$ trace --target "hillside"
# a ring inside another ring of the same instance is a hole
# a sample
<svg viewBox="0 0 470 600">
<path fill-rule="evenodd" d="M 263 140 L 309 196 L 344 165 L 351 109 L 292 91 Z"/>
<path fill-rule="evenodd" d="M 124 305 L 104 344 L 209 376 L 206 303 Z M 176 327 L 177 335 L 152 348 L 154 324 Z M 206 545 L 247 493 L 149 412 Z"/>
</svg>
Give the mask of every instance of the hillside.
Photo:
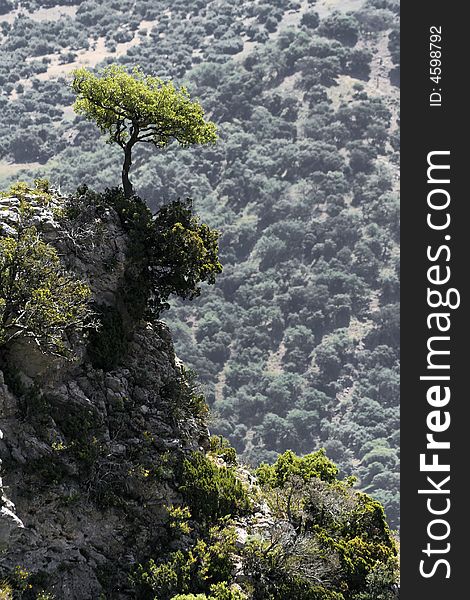
<svg viewBox="0 0 470 600">
<path fill-rule="evenodd" d="M 176 250 L 189 263 L 193 252 L 185 245 L 167 244 L 175 234 L 170 211 L 181 217 L 181 205 L 171 204 L 154 219 L 139 198 L 126 199 L 117 188 L 100 195 L 82 186 L 74 196 L 64 196 L 39 179 L 32 187 L 18 184 L 0 196 L 0 465 L 0 597 L 4 600 L 263 600 L 393 600 L 397 589 L 397 549 L 380 503 L 353 488 L 353 480 L 339 478 L 337 467 L 320 451 L 300 458 L 287 451 L 271 466 L 265 465 L 253 473 L 239 463 L 235 450 L 217 436 L 210 437 L 207 426 L 207 404 L 189 372 L 175 355 L 169 330 L 158 318 L 168 287 L 153 266 L 165 264 L 167 276 Z M 193 218 L 184 227 L 192 239 L 208 231 Z M 141 305 L 136 304 L 135 290 L 140 290 Z"/>
<path fill-rule="evenodd" d="M 95 190 L 119 184 L 118 151 L 106 145 L 93 126 L 72 114 L 73 95 L 63 79 L 76 65 L 118 62 L 185 83 L 219 126 L 220 140 L 214 147 L 152 153 L 144 149 L 136 155 L 133 178 L 138 195 L 147 198 L 152 209 L 178 197 L 192 197 L 198 212 L 221 233 L 221 259 L 225 269 L 217 284 L 192 303 L 175 302 L 165 319 L 173 331 L 178 355 L 199 374 L 212 410 L 211 430 L 227 437 L 247 462 L 272 461 L 287 448 L 305 454 L 323 446 L 345 474 L 356 473 L 360 487 L 384 503 L 392 526 L 398 525 L 398 358 L 398 66 L 398 3 L 394 0 L 338 0 L 258 2 L 140 0 L 51 2 L 35 0 L 20 2 L 0 1 L 0 63 L 1 107 L 7 129 L 0 146 L 0 175 L 5 186 L 13 180 L 45 176 L 66 192 L 87 180 Z"/>
</svg>

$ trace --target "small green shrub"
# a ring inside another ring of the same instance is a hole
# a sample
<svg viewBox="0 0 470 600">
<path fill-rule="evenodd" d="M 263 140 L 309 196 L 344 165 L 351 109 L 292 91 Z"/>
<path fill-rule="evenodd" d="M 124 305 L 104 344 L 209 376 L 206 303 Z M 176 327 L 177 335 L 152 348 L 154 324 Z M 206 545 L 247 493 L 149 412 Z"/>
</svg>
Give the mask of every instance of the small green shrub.
<svg viewBox="0 0 470 600">
<path fill-rule="evenodd" d="M 95 227 L 94 223 L 107 207 L 115 210 L 128 237 L 126 268 L 118 295 L 130 317 L 135 321 L 145 318 L 151 320 L 159 316 L 162 311 L 169 308 L 168 299 L 170 295 L 175 294 L 184 299 L 193 299 L 200 294 L 200 283 L 205 282 L 212 284 L 222 268 L 218 258 L 218 232 L 200 222 L 193 212 L 191 199 L 174 201 L 164 206 L 153 216 L 145 202 L 137 196 L 126 197 L 121 188 L 108 189 L 101 194 L 92 191 L 83 185 L 64 205 L 64 222 L 73 227 L 73 222 L 83 230 Z"/>
<path fill-rule="evenodd" d="M 30 581 L 31 577 L 31 573 L 21 566 L 17 565 L 10 574 L 8 579 L 14 590 L 21 594 L 32 587 Z"/>
<path fill-rule="evenodd" d="M 227 583 L 223 582 L 211 586 L 209 595 L 203 594 L 180 594 L 174 597 L 170 600 L 246 600 L 247 596 L 237 589 L 229 587 Z"/>
<path fill-rule="evenodd" d="M 182 365 L 178 368 L 177 377 L 173 377 L 163 385 L 160 392 L 162 397 L 171 405 L 171 413 L 176 423 L 183 424 L 186 419 L 190 416 L 205 420 L 208 413 L 208 407 L 203 394 L 200 389 L 200 385 L 196 378 L 196 374 Z"/>
<path fill-rule="evenodd" d="M 235 588 L 229 587 L 227 583 L 223 582 L 211 586 L 210 591 L 209 600 L 244 600 L 248 597 L 245 594 Z"/>
<path fill-rule="evenodd" d="M 284 533 L 277 531 L 270 540 L 264 540 L 254 539 L 249 541 L 243 551 L 244 569 L 249 576 L 251 596 L 252 600 L 284 600 L 288 598 L 295 598 L 299 600 L 344 600 L 343 595 L 339 592 L 331 590 L 315 582 L 315 575 L 320 579 L 327 578 L 335 572 L 336 566 L 335 562 L 329 563 L 330 558 L 325 551 L 320 551 L 315 541 L 311 539 L 304 538 L 299 546 L 294 532 Z"/>
<path fill-rule="evenodd" d="M 173 534 L 177 533 L 187 535 L 191 532 L 191 528 L 188 522 L 191 517 L 191 513 L 188 507 L 171 506 L 166 510 L 168 510 L 169 522 L 169 528 Z"/>
<path fill-rule="evenodd" d="M 0 600 L 13 600 L 13 589 L 10 584 L 5 581 L 0 581 Z"/>
<path fill-rule="evenodd" d="M 319 451 L 300 457 L 290 450 L 279 456 L 274 465 L 268 465 L 264 463 L 257 469 L 256 473 L 261 484 L 269 485 L 272 487 L 282 487 L 291 476 L 299 476 L 303 481 L 307 481 L 313 477 L 318 478 L 324 481 L 331 483 L 337 480 L 338 472 L 338 468 L 332 461 L 327 458 L 324 450 L 320 449 Z"/>
<path fill-rule="evenodd" d="M 194 518 L 209 523 L 230 515 L 234 516 L 246 513 L 250 506 L 250 500 L 246 489 L 236 476 L 232 468 L 218 466 L 211 460 L 203 454 L 194 452 L 189 459 L 184 459 L 181 480 L 182 484 L 180 488 L 186 503 L 190 508 Z"/>
<path fill-rule="evenodd" d="M 173 597 L 171 600 L 209 600 L 207 595 L 205 594 L 196 594 L 198 595 L 190 594 L 177 594 L 179 595 Z"/>
<path fill-rule="evenodd" d="M 243 600 L 243 596 L 233 596 L 227 595 L 230 591 L 224 583 L 231 575 L 233 568 L 232 556 L 235 551 L 236 532 L 230 528 L 219 529 L 215 527 L 210 529 L 207 540 L 199 538 L 190 550 L 186 551 L 179 550 L 171 553 L 164 559 L 157 561 L 152 559 L 145 565 L 139 565 L 136 571 L 130 578 L 137 589 L 139 598 L 158 598 L 158 600 L 169 600 L 178 594 L 195 594 L 211 592 L 209 599 L 219 600 Z M 215 595 L 211 594 L 215 589 Z"/>
<path fill-rule="evenodd" d="M 227 465 L 231 466 L 235 466 L 237 463 L 237 454 L 235 449 L 230 446 L 230 442 L 222 436 L 212 435 L 210 439 L 210 453 L 215 456 L 221 458 Z"/>
<path fill-rule="evenodd" d="M 24 184 L 18 184 L 9 191 L 19 200 L 19 208 L 15 219 L 0 227 L 0 350 L 10 345 L 18 338 L 26 339 L 37 345 L 42 352 L 71 358 L 72 353 L 68 345 L 67 334 L 74 333 L 84 335 L 92 325 L 92 314 L 89 304 L 91 292 L 88 286 L 65 269 L 55 248 L 43 240 L 40 233 L 33 224 L 33 208 L 26 196 L 32 195 L 46 203 L 48 194 L 39 188 L 30 189 Z"/>
</svg>

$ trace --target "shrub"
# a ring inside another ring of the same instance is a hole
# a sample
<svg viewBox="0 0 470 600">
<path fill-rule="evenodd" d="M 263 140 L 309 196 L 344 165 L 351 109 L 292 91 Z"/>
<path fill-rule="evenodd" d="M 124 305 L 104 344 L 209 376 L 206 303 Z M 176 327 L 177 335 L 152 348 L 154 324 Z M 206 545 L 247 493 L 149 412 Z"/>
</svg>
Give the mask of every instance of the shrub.
<svg viewBox="0 0 470 600">
<path fill-rule="evenodd" d="M 193 299 L 201 294 L 200 282 L 215 283 L 216 275 L 222 271 L 222 267 L 218 259 L 218 233 L 199 221 L 192 213 L 192 200 L 188 198 L 184 201 L 177 200 L 161 208 L 155 218 L 153 227 L 153 252 L 150 267 L 150 272 L 153 279 L 153 308 L 158 312 L 168 307 L 167 299 L 171 294 L 175 294 L 184 299 Z"/>
<path fill-rule="evenodd" d="M 275 532 L 271 542 L 262 542 L 255 540 L 248 543 L 244 551 L 244 568 L 249 577 L 253 600 L 284 600 L 292 598 L 299 600 L 344 600 L 344 596 L 340 593 L 329 589 L 317 583 L 318 579 L 328 578 L 328 570 L 334 569 L 334 563 L 328 568 L 328 556 L 326 551 L 319 551 L 318 546 L 311 540 L 304 540 L 301 544 L 297 543 L 295 536 L 288 533 Z"/>
<path fill-rule="evenodd" d="M 67 337 L 69 333 L 83 334 L 90 328 L 92 312 L 89 303 L 91 292 L 87 285 L 65 270 L 54 247 L 44 241 L 36 228 L 32 223 L 33 210 L 29 197 L 36 197 L 38 202 L 48 203 L 49 195 L 40 188 L 43 182 L 38 182 L 36 190 L 30 190 L 24 185 L 18 185 L 10 190 L 11 194 L 20 201 L 15 218 L 8 222 L 4 222 L 0 231 L 0 349 L 20 338 L 27 339 L 36 344 L 42 352 L 69 357 L 71 352 L 67 345 Z"/>
<path fill-rule="evenodd" d="M 353 46 L 357 43 L 359 34 L 359 26 L 356 19 L 352 16 L 334 12 L 334 13 L 322 20 L 318 30 L 319 34 L 329 38 L 337 39 L 342 43 L 349 46 Z"/>
<path fill-rule="evenodd" d="M 208 410 L 204 395 L 202 394 L 194 372 L 187 369 L 182 365 L 177 372 L 177 376 L 171 379 L 161 388 L 160 393 L 162 398 L 168 401 L 174 421 L 184 428 L 184 422 L 190 417 L 194 417 L 197 419 L 206 419 Z"/>
<path fill-rule="evenodd" d="M 190 508 L 193 515 L 196 519 L 207 523 L 216 521 L 229 515 L 234 516 L 245 513 L 250 508 L 250 502 L 247 491 L 243 485 L 237 478 L 233 469 L 225 467 L 219 467 L 203 454 L 194 452 L 189 459 L 184 459 L 182 467 L 182 484 L 180 488 L 186 503 Z"/>
<path fill-rule="evenodd" d="M 236 532 L 230 528 L 221 529 L 212 527 L 206 540 L 199 538 L 190 550 L 180 550 L 172 552 L 165 559 L 157 561 L 150 559 L 146 565 L 139 565 L 131 578 L 139 593 L 139 597 L 154 597 L 160 600 L 173 600 L 174 596 L 180 594 L 192 595 L 201 593 L 203 598 L 208 597 L 203 593 L 211 591 L 208 600 L 243 600 L 243 596 L 234 594 L 230 595 L 231 591 L 224 583 L 230 576 L 233 568 L 232 556 L 235 551 Z"/>
<path fill-rule="evenodd" d="M 244 600 L 248 597 L 237 589 L 228 587 L 228 585 L 224 582 L 211 586 L 209 597 L 205 594 L 180 594 L 174 597 L 170 600 Z"/>
<path fill-rule="evenodd" d="M 120 295 L 130 316 L 135 320 L 142 318 L 154 319 L 158 317 L 162 311 L 169 308 L 168 299 L 170 295 L 175 294 L 184 299 L 193 299 L 200 294 L 202 281 L 213 284 L 217 274 L 223 270 L 218 258 L 218 232 L 199 221 L 192 211 L 192 200 L 188 198 L 184 201 L 178 200 L 165 205 L 153 216 L 143 200 L 136 196 L 127 198 L 120 188 L 107 189 L 104 194 L 98 194 L 83 186 L 78 191 L 80 205 L 86 207 L 110 207 L 117 212 L 123 228 L 129 236 L 126 269 Z M 68 214 L 71 219 L 79 219 L 81 214 L 71 198 L 68 209 Z"/>
<path fill-rule="evenodd" d="M 13 600 L 13 590 L 11 586 L 6 582 L 1 580 L 0 585 L 0 600 Z"/>
<path fill-rule="evenodd" d="M 271 466 L 264 463 L 257 469 L 256 473 L 261 484 L 266 484 L 272 487 L 282 487 L 291 475 L 299 476 L 305 481 L 315 477 L 327 482 L 333 482 L 337 479 L 338 469 L 334 463 L 327 458 L 323 449 L 300 458 L 290 450 L 287 451 L 279 457 L 275 463 Z"/>
<path fill-rule="evenodd" d="M 310 29 L 314 29 L 318 27 L 320 20 L 318 13 L 314 11 L 310 10 L 311 11 L 307 11 L 302 15 L 301 20 L 301 25 L 306 27 Z"/>
<path fill-rule="evenodd" d="M 210 439 L 210 452 L 215 456 L 222 458 L 227 465 L 233 466 L 237 464 L 237 454 L 235 449 L 231 447 L 229 441 L 222 436 L 213 435 Z"/>
</svg>

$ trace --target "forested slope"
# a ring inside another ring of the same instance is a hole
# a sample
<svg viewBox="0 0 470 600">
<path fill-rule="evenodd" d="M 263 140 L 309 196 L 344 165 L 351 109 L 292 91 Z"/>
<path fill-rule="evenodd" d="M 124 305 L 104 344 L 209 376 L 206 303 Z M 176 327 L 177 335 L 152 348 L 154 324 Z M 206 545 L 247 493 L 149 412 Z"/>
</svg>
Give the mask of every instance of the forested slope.
<svg viewBox="0 0 470 600">
<path fill-rule="evenodd" d="M 134 181 L 138 194 L 152 200 L 154 208 L 177 197 L 191 196 L 199 213 L 221 232 L 221 260 L 225 269 L 217 284 L 195 302 L 175 304 L 166 317 L 175 333 L 178 354 L 200 374 L 213 410 L 212 430 L 229 438 L 247 462 L 257 463 L 289 448 L 304 454 L 323 446 L 344 471 L 359 473 L 359 486 L 385 503 L 390 521 L 396 526 L 398 515 L 398 153 L 398 3 L 394 0 L 291 2 L 258 2 L 139 0 L 63 2 L 61 8 L 48 1 L 15 2 L 0 0 L 0 106 L 7 128 L 0 146 L 0 175 L 4 181 L 44 175 L 67 191 L 88 180 L 96 190 L 119 181 L 117 151 L 106 145 L 92 125 L 72 114 L 73 95 L 63 79 L 76 65 L 117 62 L 187 84 L 219 127 L 220 141 L 214 147 L 156 152 L 144 148 L 135 154 Z"/>
</svg>

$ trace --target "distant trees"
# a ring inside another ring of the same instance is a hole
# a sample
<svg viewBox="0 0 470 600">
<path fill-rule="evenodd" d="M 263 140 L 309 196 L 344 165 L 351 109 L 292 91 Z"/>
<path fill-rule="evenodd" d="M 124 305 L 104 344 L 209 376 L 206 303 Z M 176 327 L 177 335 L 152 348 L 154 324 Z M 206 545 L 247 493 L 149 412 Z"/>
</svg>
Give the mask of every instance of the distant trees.
<svg viewBox="0 0 470 600">
<path fill-rule="evenodd" d="M 164 148 L 174 139 L 182 146 L 215 142 L 216 136 L 215 124 L 204 121 L 204 112 L 199 103 L 191 100 L 185 87 L 176 89 L 172 83 L 147 75 L 136 68 L 129 74 L 123 67 L 112 65 L 103 70 L 98 76 L 83 68 L 75 69 L 72 87 L 78 97 L 74 107 L 76 112 L 95 122 L 102 132 L 108 134 L 108 142 L 117 144 L 124 150 L 124 160 L 122 170 L 122 181 L 126 197 L 132 196 L 133 188 L 129 178 L 129 172 L 132 162 L 132 152 L 135 145 L 140 142 L 152 144 L 155 148 Z"/>
<path fill-rule="evenodd" d="M 7 13 L 11 10 L 13 9 L 13 5 L 11 1 L 9 0 L 0 0 L 0 15 L 3 15 Z"/>
<path fill-rule="evenodd" d="M 357 43 L 359 35 L 359 28 L 357 20 L 352 16 L 336 12 L 329 16 L 323 19 L 318 29 L 318 33 L 327 37 L 336 39 L 349 46 L 353 46 Z"/>
<path fill-rule="evenodd" d="M 314 29 L 318 27 L 320 20 L 318 13 L 314 11 L 310 10 L 303 13 L 301 19 L 301 25 L 306 27 L 310 29 Z"/>
<path fill-rule="evenodd" d="M 216 286 L 192 303 L 175 301 L 165 317 L 175 334 L 178 353 L 199 373 L 214 411 L 214 431 L 223 432 L 251 463 L 275 458 L 278 451 L 290 447 L 304 454 L 324 444 L 348 473 L 367 452 L 361 447 L 380 436 L 396 451 L 398 353 L 399 229 L 396 169 L 398 162 L 397 97 L 383 86 L 378 98 L 369 80 L 374 36 L 399 12 L 398 0 L 366 0 L 359 11 L 316 18 L 314 0 L 292 25 L 279 27 L 275 36 L 270 33 L 299 3 L 282 0 L 242 3 L 169 0 L 153 3 L 125 0 L 106 3 L 80 2 L 75 19 L 41 22 L 25 17 L 0 26 L 5 37 L 0 48 L 0 108 L 9 128 L 5 131 L 0 155 L 21 162 L 37 161 L 63 189 L 73 189 L 81 181 L 93 179 L 94 185 L 104 187 L 120 175 L 113 154 L 94 124 L 62 110 L 72 104 L 73 90 L 54 79 L 40 80 L 35 76 L 49 68 L 41 56 L 28 59 L 44 41 L 66 60 L 67 52 L 89 47 L 90 41 L 102 36 L 110 50 L 134 32 L 138 38 L 118 60 L 129 70 L 140 64 L 144 73 L 158 72 L 164 80 L 187 81 L 192 97 L 199 98 L 210 119 L 221 124 L 218 144 L 183 148 L 171 142 L 163 153 L 144 143 L 130 172 L 136 187 L 154 210 L 176 197 L 194 196 L 197 210 L 207 222 L 221 230 L 220 255 L 225 268 Z M 360 485 L 386 503 L 388 516 L 397 524 L 399 494 L 393 487 L 397 462 L 391 461 L 377 474 L 373 462 L 359 466 Z M 150 282 L 147 262 L 135 273 L 127 273 L 126 285 L 134 307 Z M 185 226 L 186 234 L 174 236 L 176 254 L 199 232 L 197 225 Z M 394 24 L 387 45 L 396 66 L 399 60 L 399 34 Z M 161 275 L 182 267 L 177 260 L 164 266 L 162 258 L 154 273 Z M 156 248 L 148 240 L 146 235 L 136 235 L 147 249 Z M 349 348 L 334 340 L 335 336 L 353 340 Z M 361 418 L 361 407 L 375 417 L 368 422 Z M 382 406 L 382 421 L 376 404 L 360 403 L 366 398 Z M 140 20 L 154 21 L 136 32 Z M 9 95 L 20 84 L 25 93 Z M 280 418 L 263 420 L 269 412 Z M 390 74 L 396 83 L 398 69 Z"/>
<path fill-rule="evenodd" d="M 41 140 L 38 135 L 30 131 L 24 131 L 13 136 L 10 141 L 9 150 L 13 158 L 16 162 L 23 163 L 32 162 L 41 158 L 42 156 Z"/>
<path fill-rule="evenodd" d="M 400 34 L 399 29 L 395 28 L 390 32 L 389 37 L 388 48 L 391 54 L 392 61 L 395 66 L 389 73 L 390 80 L 393 85 L 399 86 L 400 74 Z"/>
</svg>

